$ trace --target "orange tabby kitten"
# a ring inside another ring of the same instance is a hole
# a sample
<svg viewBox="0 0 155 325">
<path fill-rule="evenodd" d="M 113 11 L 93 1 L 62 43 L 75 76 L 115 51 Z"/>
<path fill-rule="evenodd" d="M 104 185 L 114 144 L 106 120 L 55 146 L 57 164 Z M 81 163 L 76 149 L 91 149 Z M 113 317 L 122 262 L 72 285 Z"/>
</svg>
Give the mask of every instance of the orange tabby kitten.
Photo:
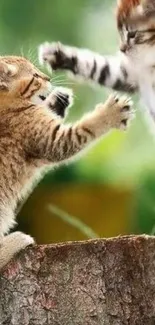
<svg viewBox="0 0 155 325">
<path fill-rule="evenodd" d="M 23 198 L 34 182 L 40 175 L 42 170 L 49 166 L 54 166 L 70 159 L 86 148 L 90 144 L 113 128 L 126 129 L 132 115 L 132 111 L 130 107 L 130 100 L 125 97 L 118 98 L 112 94 L 105 104 L 100 104 L 89 114 L 85 116 L 79 121 L 72 125 L 64 125 L 62 119 L 65 114 L 65 109 L 72 101 L 72 94 L 70 90 L 62 88 L 57 88 L 53 89 L 48 77 L 42 73 L 31 63 L 26 58 L 6 56 L 7 57 L 0 57 L 0 269 L 4 266 L 16 252 L 34 242 L 30 236 L 20 232 L 16 232 L 6 235 L 15 222 L 15 214 L 18 202 Z"/>
</svg>

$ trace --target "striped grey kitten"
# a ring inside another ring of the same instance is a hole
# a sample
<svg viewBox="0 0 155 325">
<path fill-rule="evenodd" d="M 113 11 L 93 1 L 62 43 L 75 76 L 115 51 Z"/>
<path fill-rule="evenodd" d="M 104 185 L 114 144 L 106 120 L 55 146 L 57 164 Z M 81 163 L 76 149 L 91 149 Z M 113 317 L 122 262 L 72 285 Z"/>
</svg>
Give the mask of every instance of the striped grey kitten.
<svg viewBox="0 0 155 325">
<path fill-rule="evenodd" d="M 151 116 L 155 121 L 155 0 L 119 0 L 117 8 L 117 23 L 121 41 L 121 46 L 118 54 L 111 56 L 103 56 L 85 49 L 80 49 L 73 47 L 63 45 L 60 43 L 46 43 L 40 46 L 39 54 L 41 62 L 47 62 L 54 70 L 61 69 L 70 70 L 74 75 L 78 75 L 102 85 L 106 86 L 118 91 L 123 91 L 133 93 L 138 92 L 146 105 Z"/>
</svg>

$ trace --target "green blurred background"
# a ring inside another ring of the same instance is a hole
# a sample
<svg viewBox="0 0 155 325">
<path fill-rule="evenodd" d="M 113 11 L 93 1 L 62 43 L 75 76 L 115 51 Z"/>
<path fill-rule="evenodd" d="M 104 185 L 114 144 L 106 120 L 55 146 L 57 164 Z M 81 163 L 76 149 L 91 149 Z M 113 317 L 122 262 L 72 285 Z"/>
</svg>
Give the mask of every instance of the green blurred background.
<svg viewBox="0 0 155 325">
<path fill-rule="evenodd" d="M 34 236 L 38 243 L 46 243 L 70 240 L 78 240 L 96 237 L 108 237 L 121 234 L 140 233 L 154 233 L 155 227 L 155 148 L 154 141 L 143 113 L 139 111 L 138 98 L 134 98 L 137 109 L 137 116 L 129 132 L 125 134 L 118 131 L 110 134 L 96 145 L 79 160 L 69 165 L 57 169 L 48 174 L 34 191 L 23 208 L 18 218 L 19 224 L 18 228 Z M 105 0 L 33 0 L 22 1 L 18 0 L 0 0 L 0 44 L 1 54 L 9 54 L 24 55 L 37 64 L 37 46 L 44 41 L 55 41 L 59 40 L 64 43 L 82 47 L 86 47 L 104 54 L 115 53 L 118 47 L 118 37 L 115 24 L 114 11 L 115 1 Z M 95 86 L 91 86 L 87 84 L 81 84 L 68 78 L 64 73 L 53 75 L 53 83 L 73 88 L 75 95 L 75 103 L 69 114 L 69 120 L 73 121 L 89 110 L 93 109 L 94 105 L 107 97 L 109 90 Z"/>
</svg>

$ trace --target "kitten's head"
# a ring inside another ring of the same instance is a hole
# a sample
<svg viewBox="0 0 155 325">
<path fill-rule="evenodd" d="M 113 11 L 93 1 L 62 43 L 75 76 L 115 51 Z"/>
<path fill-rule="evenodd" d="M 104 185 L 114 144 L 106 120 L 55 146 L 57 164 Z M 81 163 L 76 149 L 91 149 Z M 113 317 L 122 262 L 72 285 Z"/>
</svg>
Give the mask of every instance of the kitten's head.
<svg viewBox="0 0 155 325">
<path fill-rule="evenodd" d="M 30 61 L 25 58 L 21 57 L 11 56 L 0 57 L 0 106 L 10 104 L 14 102 L 19 102 L 20 100 L 29 101 L 33 103 L 39 104 L 43 102 L 51 90 L 50 78 L 37 69 Z"/>
<path fill-rule="evenodd" d="M 143 60 L 143 62 L 150 65 L 155 63 L 155 0 L 118 0 L 117 13 L 117 24 L 118 28 L 121 38 L 121 43 L 120 50 L 133 59 Z"/>
</svg>

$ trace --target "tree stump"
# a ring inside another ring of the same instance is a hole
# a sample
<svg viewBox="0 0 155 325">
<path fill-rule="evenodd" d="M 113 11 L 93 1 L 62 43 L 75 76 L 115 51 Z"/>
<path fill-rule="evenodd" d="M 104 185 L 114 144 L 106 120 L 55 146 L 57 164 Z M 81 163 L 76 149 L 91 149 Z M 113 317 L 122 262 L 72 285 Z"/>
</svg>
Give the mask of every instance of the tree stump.
<svg viewBox="0 0 155 325">
<path fill-rule="evenodd" d="M 82 242 L 72 242 L 53 245 L 29 247 L 16 256 L 1 273 L 0 278 L 0 325 L 115 325 L 155 325 L 155 238 L 147 236 L 126 236 L 116 238 Z"/>
</svg>

